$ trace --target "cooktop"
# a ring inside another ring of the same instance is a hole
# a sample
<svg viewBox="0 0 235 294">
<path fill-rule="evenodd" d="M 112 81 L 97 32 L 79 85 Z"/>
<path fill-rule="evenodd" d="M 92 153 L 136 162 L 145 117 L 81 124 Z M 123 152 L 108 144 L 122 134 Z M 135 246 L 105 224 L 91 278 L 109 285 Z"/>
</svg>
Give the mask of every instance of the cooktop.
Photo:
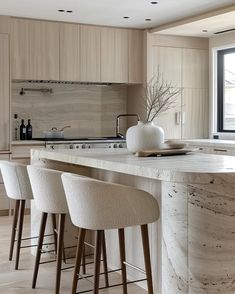
<svg viewBox="0 0 235 294">
<path fill-rule="evenodd" d="M 98 140 L 96 141 L 102 140 L 106 140 L 121 141 L 125 141 L 125 138 L 115 137 L 78 137 L 76 138 L 32 138 L 32 140 L 43 141 L 91 141 Z"/>
</svg>

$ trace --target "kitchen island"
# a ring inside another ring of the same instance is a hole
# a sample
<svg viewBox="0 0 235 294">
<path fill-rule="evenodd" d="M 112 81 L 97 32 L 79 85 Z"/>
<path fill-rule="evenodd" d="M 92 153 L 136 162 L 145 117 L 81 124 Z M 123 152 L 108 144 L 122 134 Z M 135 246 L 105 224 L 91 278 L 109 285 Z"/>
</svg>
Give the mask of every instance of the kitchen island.
<svg viewBox="0 0 235 294">
<path fill-rule="evenodd" d="M 52 151 L 42 150 L 32 150 L 31 157 L 32 163 L 60 170 L 69 171 L 112 182 L 120 183 L 132 186 L 148 191 L 158 200 L 161 213 L 161 219 L 150 226 L 150 241 L 154 286 L 154 293 L 163 294 L 191 293 L 189 294 L 207 293 L 211 294 L 220 293 L 226 294 L 235 293 L 235 157 L 194 153 L 186 155 L 165 157 L 137 158 L 126 150 L 118 150 L 96 149 L 83 151 L 65 150 Z M 127 229 L 127 260 L 139 267 L 143 267 L 142 251 L 139 232 L 137 228 Z M 108 254 L 109 266 L 113 268 L 118 266 L 118 245 L 116 232 L 109 230 L 106 234 L 108 246 Z M 142 274 L 136 273 L 130 268 L 128 277 L 143 278 Z M 32 210 L 32 226 L 39 222 Z"/>
</svg>

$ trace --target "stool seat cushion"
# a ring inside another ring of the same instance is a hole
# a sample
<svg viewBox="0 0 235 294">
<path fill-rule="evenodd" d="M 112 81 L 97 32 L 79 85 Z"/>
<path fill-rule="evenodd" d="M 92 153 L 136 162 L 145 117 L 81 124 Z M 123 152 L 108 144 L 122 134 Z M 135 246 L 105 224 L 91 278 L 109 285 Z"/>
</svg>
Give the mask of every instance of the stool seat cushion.
<svg viewBox="0 0 235 294">
<path fill-rule="evenodd" d="M 133 187 L 110 183 L 97 180 L 68 173 L 64 173 L 62 176 L 62 180 L 64 187 L 72 222 L 77 226 L 82 228 L 94 230 L 100 230 L 120 228 L 151 223 L 155 221 L 159 218 L 159 208 L 156 199 L 150 194 L 144 191 L 133 188 Z"/>
<path fill-rule="evenodd" d="M 65 195 L 64 190 L 61 179 L 61 173 L 60 171 L 43 168 L 38 166 L 31 165 L 27 167 L 35 202 L 35 205 L 38 210 L 42 212 L 57 214 L 68 214 L 68 209 Z"/>
<path fill-rule="evenodd" d="M 6 191 L 7 196 L 12 199 L 18 200 L 22 200 L 33 199 L 31 187 L 27 171 L 26 165 L 20 164 L 20 163 L 5 161 L 0 161 L 0 167 L 2 176 Z"/>
</svg>

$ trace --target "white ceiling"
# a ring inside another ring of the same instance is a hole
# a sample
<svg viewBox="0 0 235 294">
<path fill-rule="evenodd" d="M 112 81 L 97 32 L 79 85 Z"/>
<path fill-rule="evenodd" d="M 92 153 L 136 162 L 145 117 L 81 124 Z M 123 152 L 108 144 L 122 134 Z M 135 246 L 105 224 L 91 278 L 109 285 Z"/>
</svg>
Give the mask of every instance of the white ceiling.
<svg viewBox="0 0 235 294">
<path fill-rule="evenodd" d="M 205 12 L 228 5 L 234 4 L 234 0 L 159 0 L 157 5 L 150 4 L 151 0 L 67 0 L 0 0 L 0 15 L 7 15 L 43 19 L 72 22 L 84 23 L 125 27 L 148 28 L 160 25 L 186 17 Z M 59 13 L 57 9 L 73 10 L 73 13 Z M 146 18 L 152 18 L 149 22 L 145 21 Z M 124 16 L 129 16 L 129 19 L 123 19 Z"/>
<path fill-rule="evenodd" d="M 224 31 L 231 29 L 235 29 L 235 11 L 230 12 L 211 17 L 196 21 L 173 27 L 168 29 L 162 30 L 157 33 L 172 35 L 194 36 L 197 37 L 212 37 L 217 35 L 213 33 Z"/>
</svg>

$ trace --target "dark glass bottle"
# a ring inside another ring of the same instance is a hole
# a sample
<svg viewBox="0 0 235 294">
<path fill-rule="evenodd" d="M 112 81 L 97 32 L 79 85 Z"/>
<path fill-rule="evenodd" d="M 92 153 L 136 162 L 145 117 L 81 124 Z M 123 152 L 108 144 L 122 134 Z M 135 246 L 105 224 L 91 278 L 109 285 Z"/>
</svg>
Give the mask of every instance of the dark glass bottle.
<svg viewBox="0 0 235 294">
<path fill-rule="evenodd" d="M 28 123 L 26 127 L 26 138 L 27 140 L 31 140 L 32 138 L 32 128 L 31 121 L 32 120 L 28 119 Z"/>
<path fill-rule="evenodd" d="M 26 140 L 26 126 L 24 124 L 24 119 L 21 120 L 20 131 L 20 140 Z"/>
</svg>

